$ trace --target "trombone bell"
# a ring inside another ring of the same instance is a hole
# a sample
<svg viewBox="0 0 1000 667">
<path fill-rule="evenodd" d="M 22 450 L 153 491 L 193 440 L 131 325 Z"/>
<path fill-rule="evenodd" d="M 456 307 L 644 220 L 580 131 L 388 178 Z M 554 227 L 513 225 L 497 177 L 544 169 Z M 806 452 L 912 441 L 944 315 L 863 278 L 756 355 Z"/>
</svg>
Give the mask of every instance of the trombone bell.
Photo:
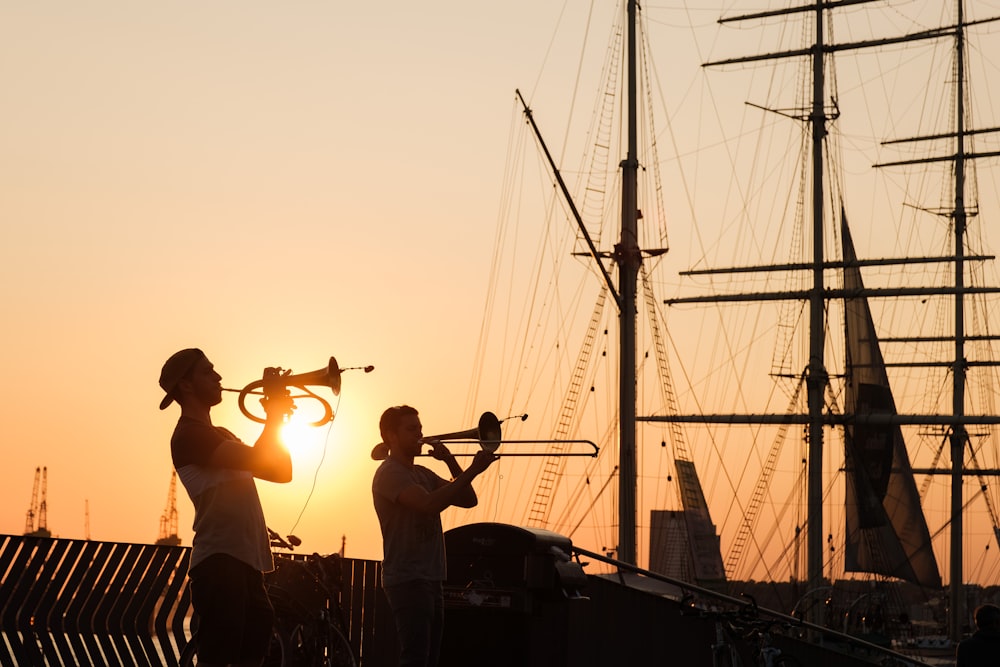
<svg viewBox="0 0 1000 667">
<path fill-rule="evenodd" d="M 491 412 L 484 412 L 480 417 L 477 427 L 463 431 L 427 436 L 420 440 L 425 444 L 431 444 L 436 441 L 455 440 L 475 440 L 479 442 L 482 449 L 493 454 L 499 446 L 501 441 L 501 433 L 500 420 Z"/>
</svg>

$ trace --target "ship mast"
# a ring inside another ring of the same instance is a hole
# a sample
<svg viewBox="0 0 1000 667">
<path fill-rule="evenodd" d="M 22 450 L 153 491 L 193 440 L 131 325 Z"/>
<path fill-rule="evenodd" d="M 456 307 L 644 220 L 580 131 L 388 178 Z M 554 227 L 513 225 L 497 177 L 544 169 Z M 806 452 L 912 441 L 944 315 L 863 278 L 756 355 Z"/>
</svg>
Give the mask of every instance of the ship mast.
<svg viewBox="0 0 1000 667">
<path fill-rule="evenodd" d="M 812 79 L 811 106 L 799 120 L 808 121 L 811 138 L 812 193 L 811 200 L 812 258 L 806 266 L 769 267 L 769 270 L 794 270 L 806 268 L 812 275 L 811 288 L 796 295 L 779 295 L 775 298 L 805 298 L 809 305 L 809 357 L 805 370 L 807 397 L 807 413 L 803 421 L 807 426 L 807 508 L 808 516 L 806 540 L 807 581 L 811 590 L 823 584 L 824 528 L 822 520 L 824 429 L 829 420 L 824 413 L 824 397 L 829 378 L 825 362 L 825 302 L 831 296 L 824 283 L 824 271 L 831 267 L 824 256 L 824 144 L 827 134 L 827 123 L 831 120 L 825 109 L 825 57 L 835 50 L 875 45 L 870 43 L 850 45 L 825 45 L 824 12 L 828 9 L 823 0 L 817 0 L 811 5 L 721 19 L 719 23 L 759 19 L 768 16 L 790 15 L 794 13 L 813 12 L 815 25 L 815 41 L 809 49 L 731 59 L 705 64 L 710 66 L 794 57 L 810 57 Z M 712 416 L 668 417 L 664 420 L 727 423 L 778 423 L 775 418 L 786 424 L 800 421 L 792 416 L 764 415 L 732 416 L 716 415 Z M 712 297 L 695 297 L 690 299 L 672 299 L 668 303 L 717 301 Z M 760 300 L 768 295 L 754 295 L 747 300 Z M 861 3 L 875 0 L 857 0 Z"/>
<path fill-rule="evenodd" d="M 563 178 L 520 91 L 516 91 L 526 117 L 541 148 L 580 232 L 611 296 L 619 309 L 619 458 L 618 477 L 619 506 L 617 559 L 637 566 L 637 423 L 641 418 L 637 417 L 637 302 L 638 280 L 642 262 L 642 252 L 638 243 L 638 181 L 637 92 L 637 27 L 639 6 L 637 0 L 627 0 L 626 64 L 627 86 L 624 120 L 627 133 L 626 154 L 619 164 L 622 171 L 622 197 L 620 241 L 616 244 L 612 257 L 618 265 L 619 274 L 617 290 L 602 259 L 608 256 L 598 250 L 586 227 Z"/>
<path fill-rule="evenodd" d="M 965 207 L 965 131 L 964 0 L 958 0 L 956 30 L 956 148 L 954 168 L 955 178 L 954 216 L 955 260 L 954 270 L 956 291 L 955 302 L 953 377 L 953 414 L 956 419 L 951 428 L 950 438 L 952 467 L 951 472 L 950 594 L 949 636 L 954 642 L 961 638 L 964 602 L 963 544 L 964 528 L 963 507 L 963 472 L 965 447 L 968 437 L 962 418 L 965 412 L 966 367 L 964 312 L 964 252 L 967 217 Z"/>
<path fill-rule="evenodd" d="M 637 71 L 636 67 L 638 6 L 637 0 L 627 0 L 626 57 L 627 84 L 625 122 L 627 129 L 627 153 L 620 163 L 622 171 L 622 201 L 620 242 L 616 245 L 612 256 L 619 266 L 618 290 L 602 260 L 607 255 L 599 252 L 585 225 L 566 184 L 542 136 L 531 111 L 518 89 L 517 96 L 582 236 L 609 292 L 619 309 L 620 356 L 619 366 L 619 522 L 617 558 L 628 564 L 637 565 L 637 466 L 636 433 L 637 426 L 636 385 L 637 288 L 642 256 L 638 243 L 638 216 Z"/>
<path fill-rule="evenodd" d="M 615 257 L 619 267 L 620 327 L 619 409 L 620 413 L 619 494 L 619 534 L 618 559 L 629 564 L 637 565 L 636 542 L 637 519 L 636 498 L 637 479 L 636 448 L 636 364 L 637 284 L 641 261 L 641 256 L 638 244 L 637 160 L 636 99 L 636 38 L 637 0 L 628 0 L 627 41 L 627 153 L 620 165 L 622 169 L 622 194 L 621 239 L 615 250 Z"/>
<path fill-rule="evenodd" d="M 943 31 L 942 35 L 954 35 L 955 110 L 954 134 L 925 136 L 894 140 L 891 144 L 954 137 L 955 152 L 950 155 L 882 163 L 879 167 L 951 161 L 954 178 L 953 204 L 948 213 L 953 218 L 954 250 L 954 350 L 951 362 L 952 380 L 952 411 L 949 438 L 951 465 L 950 470 L 927 470 L 928 474 L 947 474 L 950 478 L 949 604 L 948 635 L 954 642 L 960 639 L 965 618 L 964 579 L 964 515 L 963 508 L 966 447 L 969 441 L 968 425 L 983 422 L 966 414 L 967 371 L 970 363 L 966 356 L 965 297 L 975 293 L 996 293 L 988 288 L 965 287 L 965 267 L 967 261 L 980 261 L 981 257 L 967 255 L 965 250 L 968 216 L 966 201 L 966 171 L 972 159 L 997 156 L 997 152 L 977 153 L 967 151 L 966 140 L 974 134 L 997 132 L 1000 128 L 970 129 L 966 127 L 966 107 L 965 30 L 971 25 L 997 21 L 996 17 L 966 22 L 964 0 L 956 0 L 956 22 L 954 28 Z M 996 340 L 997 336 L 976 336 L 982 340 Z M 976 365 L 996 365 L 996 362 L 977 361 Z M 977 470 L 978 475 L 995 471 Z"/>
<path fill-rule="evenodd" d="M 824 248 L 823 142 L 826 136 L 826 116 L 824 106 L 824 87 L 823 0 L 816 0 L 815 23 L 815 40 L 812 50 L 812 106 L 810 117 L 812 148 L 812 228 L 813 244 L 812 271 L 813 281 L 809 296 L 809 358 L 806 373 L 807 400 L 809 420 L 808 437 L 807 500 L 807 577 L 809 588 L 814 590 L 821 585 L 823 577 L 823 544 L 824 528 L 822 520 L 824 427 L 823 422 L 824 393 L 828 382 L 828 376 L 825 365 Z"/>
</svg>

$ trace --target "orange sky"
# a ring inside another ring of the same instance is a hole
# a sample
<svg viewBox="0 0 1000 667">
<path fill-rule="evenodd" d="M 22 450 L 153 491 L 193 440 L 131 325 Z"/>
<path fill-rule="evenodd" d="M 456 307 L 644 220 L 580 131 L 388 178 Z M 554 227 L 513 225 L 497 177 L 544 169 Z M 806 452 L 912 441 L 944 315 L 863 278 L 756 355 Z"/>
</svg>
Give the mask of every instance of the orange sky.
<svg viewBox="0 0 1000 667">
<path fill-rule="evenodd" d="M 346 532 L 353 554 L 378 557 L 368 487 L 379 412 L 390 403 L 413 402 L 447 430 L 460 423 L 481 299 L 511 94 L 538 66 L 507 60 L 514 39 L 530 41 L 537 61 L 558 3 L 514 2 L 468 10 L 467 3 L 358 3 L 182 2 L 160 7 L 114 2 L 97 7 L 57 2 L 0 8 L 0 59 L 3 69 L 0 177 L 5 235 L 0 264 L 5 311 L 3 413 L 9 426 L 2 480 L 6 495 L 0 531 L 22 532 L 36 466 L 48 467 L 48 526 L 57 536 L 82 537 L 87 503 L 93 539 L 136 541 L 156 539 L 171 470 L 167 442 L 177 411 L 157 411 L 159 366 L 177 348 L 200 345 L 209 354 L 230 387 L 242 387 L 271 365 L 303 372 L 324 366 L 332 354 L 345 366 L 375 364 L 376 373 L 347 375 L 323 466 L 317 471 L 311 453 L 297 463 L 297 481 L 280 489 L 261 484 L 271 522 L 288 531 L 305 505 L 298 531 L 318 550 L 333 550 Z M 229 396 L 216 418 L 250 441 L 259 428 L 238 414 Z M 189 544 L 190 504 L 182 495 L 179 502 L 182 535 Z M 521 23 L 527 9 L 547 16 L 537 31 Z"/>
<path fill-rule="evenodd" d="M 0 293 L 6 310 L 0 400 L 7 430 L 0 532 L 22 533 L 36 466 L 48 467 L 48 528 L 61 537 L 84 537 L 86 506 L 92 539 L 142 542 L 156 538 L 170 478 L 168 439 L 178 410 L 157 411 L 161 362 L 179 347 L 202 346 L 232 389 L 244 386 L 270 365 L 305 372 L 324 366 L 332 354 L 343 367 L 375 365 L 374 373 L 347 372 L 334 423 L 293 443 L 297 478 L 289 485 L 258 484 L 272 528 L 296 532 L 312 551 L 335 551 L 346 534 L 348 556 L 379 558 L 381 546 L 369 492 L 378 415 L 387 406 L 406 402 L 419 408 L 428 434 L 466 429 L 486 410 L 499 410 L 495 396 L 470 391 L 494 242 L 515 87 L 527 94 L 556 153 L 575 165 L 576 149 L 565 129 L 584 28 L 589 22 L 588 65 L 600 64 L 614 2 L 585 7 L 561 0 L 510 0 L 506 2 L 359 3 L 177 2 L 159 8 L 114 1 L 95 7 L 59 0 L 0 7 L 0 188 L 5 237 L 0 253 Z M 711 100 L 700 63 L 713 55 L 766 51 L 758 34 L 720 29 L 714 20 L 745 2 L 708 7 L 690 1 L 668 6 L 646 5 L 667 106 L 678 114 L 660 133 L 663 162 L 721 142 L 716 125 L 745 99 L 740 71 L 715 79 Z M 710 176 L 730 164 L 717 155 L 685 173 L 698 200 L 670 199 L 674 272 L 697 258 L 693 216 L 706 239 L 721 199 Z M 239 414 L 229 393 L 215 419 L 251 442 L 260 428 Z M 181 538 L 190 544 L 191 505 L 179 489 Z M 859 246 L 878 246 L 880 231 L 856 234 Z M 550 425 L 529 421 L 523 438 L 548 433 Z M 865 155 L 848 168 L 868 169 Z"/>
</svg>

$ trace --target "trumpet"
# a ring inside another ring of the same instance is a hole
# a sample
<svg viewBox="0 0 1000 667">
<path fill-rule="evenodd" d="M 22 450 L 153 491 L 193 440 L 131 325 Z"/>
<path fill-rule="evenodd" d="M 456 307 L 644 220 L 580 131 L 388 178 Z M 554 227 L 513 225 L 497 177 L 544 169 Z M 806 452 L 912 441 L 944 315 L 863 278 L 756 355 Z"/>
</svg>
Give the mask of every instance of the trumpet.
<svg viewBox="0 0 1000 667">
<path fill-rule="evenodd" d="M 312 386 L 324 386 L 329 388 L 335 396 L 339 396 L 342 385 L 342 373 L 347 370 L 363 369 L 366 374 L 373 371 L 375 366 L 340 368 L 335 358 L 331 356 L 327 366 L 313 371 L 294 375 L 287 371 L 282 375 L 280 367 L 277 375 L 249 383 L 241 389 L 222 388 L 226 391 L 238 393 L 238 406 L 243 415 L 257 423 L 264 423 L 266 419 L 253 414 L 246 406 L 246 398 L 251 395 L 265 395 L 269 392 L 290 387 L 298 389 L 304 393 L 289 396 L 293 399 L 313 399 L 318 401 L 323 411 L 323 416 L 309 424 L 313 426 L 321 426 L 332 421 L 335 415 L 330 403 L 325 399 L 308 388 Z"/>
<path fill-rule="evenodd" d="M 597 457 L 599 450 L 598 446 L 590 440 L 503 440 L 500 426 L 503 420 L 498 419 L 493 412 L 484 412 L 480 417 L 477 427 L 454 432 L 425 436 L 419 441 L 423 444 L 432 444 L 442 441 L 449 441 L 459 444 L 478 444 L 481 450 L 500 456 L 514 457 L 535 456 L 567 457 L 572 456 Z M 586 451 L 552 452 L 522 452 L 496 453 L 501 444 L 557 444 L 585 445 L 590 448 Z M 389 447 L 383 442 L 377 444 L 370 453 L 373 460 L 384 460 L 389 454 Z M 474 456 L 475 452 L 455 452 L 453 456 Z M 430 456 L 430 453 L 421 453 L 420 456 Z M 527 415 L 522 415 L 521 420 L 527 419 Z"/>
</svg>

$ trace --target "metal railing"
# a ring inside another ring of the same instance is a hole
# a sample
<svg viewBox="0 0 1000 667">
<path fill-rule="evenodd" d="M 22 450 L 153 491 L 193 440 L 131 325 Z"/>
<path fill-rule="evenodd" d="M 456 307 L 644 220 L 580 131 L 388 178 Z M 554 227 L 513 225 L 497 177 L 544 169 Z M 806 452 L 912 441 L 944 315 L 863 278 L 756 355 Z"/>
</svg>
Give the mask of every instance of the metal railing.
<svg viewBox="0 0 1000 667">
<path fill-rule="evenodd" d="M 0 534 L 0 667 L 15 667 L 28 665 L 121 666 L 143 665 L 174 667 L 190 636 L 190 601 L 186 582 L 190 547 L 90 541 Z M 395 634 L 379 586 L 381 562 L 341 558 L 343 586 L 340 603 L 347 617 L 349 640 L 362 665 L 383 665 L 384 652 L 393 650 L 394 641 L 375 641 Z"/>
</svg>

